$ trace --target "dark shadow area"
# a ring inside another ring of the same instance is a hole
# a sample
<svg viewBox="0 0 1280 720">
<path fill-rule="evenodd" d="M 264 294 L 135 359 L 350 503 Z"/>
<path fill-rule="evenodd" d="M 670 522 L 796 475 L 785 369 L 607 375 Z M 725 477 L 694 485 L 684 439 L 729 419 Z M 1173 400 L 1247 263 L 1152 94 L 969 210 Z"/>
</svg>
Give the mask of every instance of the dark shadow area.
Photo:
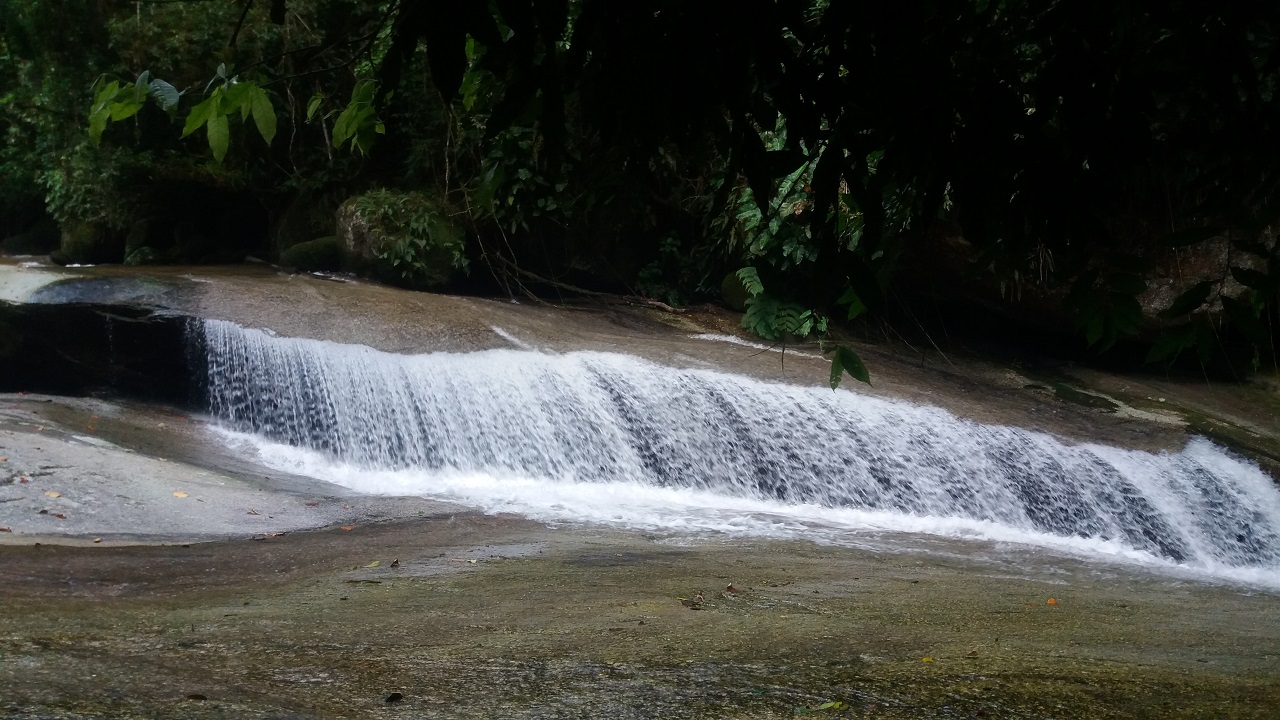
<svg viewBox="0 0 1280 720">
<path fill-rule="evenodd" d="M 198 406 L 203 363 L 199 362 L 202 343 L 199 327 L 185 316 L 161 315 L 134 307 L 78 304 L 0 304 L 0 392 L 23 392 L 139 399 L 184 407 Z"/>
</svg>

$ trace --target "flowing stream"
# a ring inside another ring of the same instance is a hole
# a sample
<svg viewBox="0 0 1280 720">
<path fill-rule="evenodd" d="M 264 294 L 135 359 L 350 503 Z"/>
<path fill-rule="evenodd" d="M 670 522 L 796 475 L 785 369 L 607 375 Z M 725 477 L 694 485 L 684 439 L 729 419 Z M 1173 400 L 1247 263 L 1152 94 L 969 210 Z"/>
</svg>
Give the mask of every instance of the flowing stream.
<svg viewBox="0 0 1280 720">
<path fill-rule="evenodd" d="M 768 383 L 720 372 L 668 368 L 626 355 L 592 352 L 550 354 L 520 349 L 402 356 L 353 345 L 277 337 L 222 321 L 203 322 L 209 409 L 231 438 L 252 444 L 266 463 L 368 492 L 427 495 L 551 521 L 589 521 L 677 531 L 715 530 L 855 543 L 870 533 L 899 531 L 1016 542 L 1184 568 L 1223 577 L 1280 587 L 1280 490 L 1262 470 L 1201 438 L 1177 453 L 1150 453 L 1089 444 L 1070 445 L 1050 435 L 959 419 L 944 410 L 842 391 Z"/>
</svg>

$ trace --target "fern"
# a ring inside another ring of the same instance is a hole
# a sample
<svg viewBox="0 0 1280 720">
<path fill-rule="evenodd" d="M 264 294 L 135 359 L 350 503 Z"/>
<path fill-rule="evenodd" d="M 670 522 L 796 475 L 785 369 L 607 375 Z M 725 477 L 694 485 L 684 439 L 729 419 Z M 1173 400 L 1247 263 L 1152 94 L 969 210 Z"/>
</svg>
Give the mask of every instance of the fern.
<svg viewBox="0 0 1280 720">
<path fill-rule="evenodd" d="M 762 295 L 764 291 L 764 287 L 755 267 L 744 267 L 735 273 L 746 290 L 752 297 Z"/>
</svg>

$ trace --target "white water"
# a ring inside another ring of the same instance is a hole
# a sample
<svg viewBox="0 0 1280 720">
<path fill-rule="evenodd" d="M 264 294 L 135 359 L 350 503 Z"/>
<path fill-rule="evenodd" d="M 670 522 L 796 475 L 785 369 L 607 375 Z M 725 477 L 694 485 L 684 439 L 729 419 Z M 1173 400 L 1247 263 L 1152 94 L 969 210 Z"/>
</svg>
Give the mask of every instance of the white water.
<svg viewBox="0 0 1280 720">
<path fill-rule="evenodd" d="M 772 384 L 715 372 L 666 368 L 628 356 L 599 353 L 545 354 L 516 350 L 401 356 L 357 346 L 276 337 L 210 320 L 204 326 L 210 409 L 238 441 L 249 442 L 269 465 L 374 493 L 421 494 L 550 521 L 584 521 L 680 532 L 716 531 L 858 544 L 874 533 L 907 532 L 1033 544 L 1078 554 L 1128 560 L 1280 587 L 1280 489 L 1258 468 L 1199 438 L 1178 453 L 1154 454 L 1093 445 L 1070 446 L 1049 435 L 958 419 L 944 411 L 850 392 Z"/>
</svg>

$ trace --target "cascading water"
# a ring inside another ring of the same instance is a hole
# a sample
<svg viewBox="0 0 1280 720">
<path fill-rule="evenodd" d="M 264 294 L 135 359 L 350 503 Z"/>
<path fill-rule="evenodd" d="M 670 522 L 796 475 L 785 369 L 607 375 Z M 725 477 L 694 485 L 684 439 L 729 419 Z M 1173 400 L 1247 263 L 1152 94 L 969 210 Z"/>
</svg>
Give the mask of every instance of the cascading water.
<svg viewBox="0 0 1280 720">
<path fill-rule="evenodd" d="M 266 461 L 371 492 L 414 492 L 531 514 L 544 519 L 592 519 L 636 525 L 667 525 L 732 529 L 825 528 L 826 536 L 868 529 L 932 532 L 1105 551 L 1280 585 L 1280 491 L 1265 473 L 1204 440 L 1193 440 L 1182 452 L 1157 454 L 1093 445 L 1068 445 L 1050 435 L 959 419 L 942 410 L 841 391 L 773 384 L 718 372 L 672 369 L 624 355 L 590 352 L 555 355 L 522 350 L 400 356 L 358 346 L 277 337 L 217 320 L 203 323 L 210 409 L 224 426 L 254 440 Z M 689 522 L 699 508 L 722 522 Z"/>
</svg>

